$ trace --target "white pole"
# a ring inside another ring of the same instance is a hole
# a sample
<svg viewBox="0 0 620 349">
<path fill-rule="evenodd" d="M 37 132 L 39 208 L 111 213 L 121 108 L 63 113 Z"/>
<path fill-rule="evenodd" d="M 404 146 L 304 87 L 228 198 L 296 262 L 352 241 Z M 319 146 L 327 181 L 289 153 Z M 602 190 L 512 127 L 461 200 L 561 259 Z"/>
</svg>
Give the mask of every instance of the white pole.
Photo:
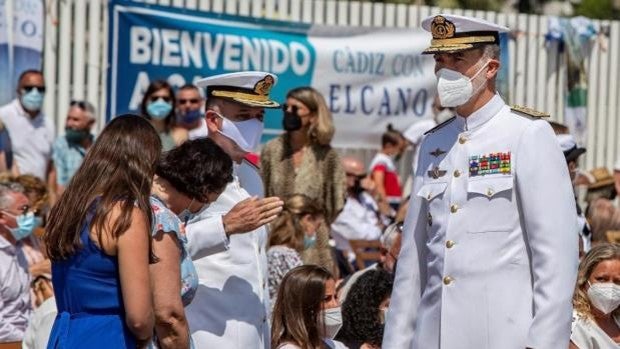
<svg viewBox="0 0 620 349">
<path fill-rule="evenodd" d="M 58 93 L 56 109 L 56 130 L 63 130 L 70 99 L 69 88 L 70 90 L 71 58 L 71 36 L 72 14 L 71 12 L 72 0 L 59 1 L 60 10 L 59 29 L 58 74 Z"/>
<path fill-rule="evenodd" d="M 103 3 L 103 15 L 101 20 L 102 26 L 101 32 L 104 33 L 104 38 L 101 40 L 103 49 L 100 58 L 101 62 L 100 67 L 100 75 L 101 73 L 100 82 L 99 95 L 100 99 L 98 111 L 99 117 L 96 131 L 103 129 L 106 120 L 107 102 L 107 89 L 106 91 L 107 73 L 109 68 L 108 59 L 108 42 L 107 35 L 109 31 L 108 19 L 109 15 L 108 11 L 107 0 L 101 0 Z"/>
<path fill-rule="evenodd" d="M 74 7 L 74 14 L 73 16 L 75 20 L 73 31 L 74 34 L 73 61 L 72 67 L 73 71 L 72 98 L 75 100 L 83 100 L 85 97 L 85 63 L 86 41 L 86 12 L 87 2 L 82 0 L 83 1 L 76 1 Z"/>
<path fill-rule="evenodd" d="M 44 102 L 44 112 L 49 120 L 57 123 L 55 110 L 56 112 L 57 74 L 57 50 L 58 12 L 57 3 L 53 3 L 47 11 L 44 17 L 45 24 L 44 45 L 44 58 L 43 67 L 44 77 L 46 84 L 46 92 Z M 56 127 L 56 134 L 60 130 Z"/>
<path fill-rule="evenodd" d="M 87 73 L 87 100 L 92 103 L 96 110 L 96 117 L 101 118 L 105 116 L 101 114 L 99 103 L 100 87 L 100 72 L 101 68 L 100 61 L 101 48 L 102 44 L 100 41 L 100 25 L 102 20 L 101 15 L 101 0 L 90 0 L 88 12 L 89 19 L 88 24 L 89 41 L 88 48 Z"/>
</svg>

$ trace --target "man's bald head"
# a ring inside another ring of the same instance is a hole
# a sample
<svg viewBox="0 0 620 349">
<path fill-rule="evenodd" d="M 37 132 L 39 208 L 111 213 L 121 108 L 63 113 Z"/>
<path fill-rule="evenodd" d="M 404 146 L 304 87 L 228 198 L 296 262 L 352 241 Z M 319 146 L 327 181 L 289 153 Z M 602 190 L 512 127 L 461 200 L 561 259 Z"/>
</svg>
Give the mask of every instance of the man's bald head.
<svg viewBox="0 0 620 349">
<path fill-rule="evenodd" d="M 365 174 L 365 170 L 364 165 L 360 159 L 356 157 L 352 156 L 346 156 L 342 158 L 341 162 L 344 169 L 347 174 L 349 174 L 357 176 L 361 176 Z"/>
</svg>

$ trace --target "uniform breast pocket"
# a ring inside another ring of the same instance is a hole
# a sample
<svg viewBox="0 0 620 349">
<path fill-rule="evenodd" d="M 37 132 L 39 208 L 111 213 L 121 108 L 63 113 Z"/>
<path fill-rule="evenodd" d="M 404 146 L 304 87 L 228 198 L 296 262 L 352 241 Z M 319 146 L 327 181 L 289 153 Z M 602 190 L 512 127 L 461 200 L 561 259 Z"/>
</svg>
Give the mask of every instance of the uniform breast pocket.
<svg viewBox="0 0 620 349">
<path fill-rule="evenodd" d="M 514 223 L 509 217 L 512 217 L 512 212 L 516 209 L 513 190 L 514 184 L 512 176 L 503 176 L 499 177 L 487 177 L 468 181 L 467 194 L 468 232 L 471 233 L 502 232 L 511 230 Z"/>
<path fill-rule="evenodd" d="M 447 208 L 444 202 L 443 197 L 449 183 L 441 182 L 429 182 L 423 184 L 423 185 L 417 194 L 423 201 L 423 205 L 426 204 L 428 210 L 426 219 L 427 223 L 427 231 L 430 235 L 440 227 L 443 215 L 443 211 Z"/>
</svg>

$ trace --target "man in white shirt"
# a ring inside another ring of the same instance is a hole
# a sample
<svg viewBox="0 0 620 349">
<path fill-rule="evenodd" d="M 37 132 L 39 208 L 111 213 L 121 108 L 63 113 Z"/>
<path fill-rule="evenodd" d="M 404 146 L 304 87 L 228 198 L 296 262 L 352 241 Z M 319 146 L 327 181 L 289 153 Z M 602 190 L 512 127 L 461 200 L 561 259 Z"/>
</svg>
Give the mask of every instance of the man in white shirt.
<svg viewBox="0 0 620 349">
<path fill-rule="evenodd" d="M 544 114 L 527 108 L 507 106 L 495 88 L 499 67 L 499 32 L 508 32 L 507 28 L 479 19 L 447 14 L 426 18 L 421 26 L 432 34 L 431 46 L 423 52 L 434 56 L 440 102 L 444 107 L 456 107 L 456 116 L 428 132 L 422 143 L 410 204 L 403 230 L 402 244 L 385 329 L 383 349 L 551 349 L 568 348 L 572 315 L 572 297 L 577 276 L 578 242 L 575 200 L 565 159 L 549 123 L 540 119 Z"/>
<path fill-rule="evenodd" d="M 275 108 L 280 105 L 269 98 L 270 89 L 277 81 L 275 75 L 262 72 L 242 72 L 215 76 L 198 81 L 197 86 L 206 88 L 207 103 L 205 115 L 209 138 L 213 139 L 234 161 L 234 179 L 216 201 L 189 216 L 179 217 L 187 223 L 188 249 L 197 270 L 200 284 L 193 301 L 185 310 L 195 348 L 258 349 L 270 349 L 270 330 L 268 314 L 270 308 L 267 284 L 267 260 L 266 256 L 267 230 L 265 225 L 273 220 L 282 209 L 283 202 L 278 198 L 260 198 L 257 194 L 262 193 L 262 182 L 256 169 L 243 158 L 257 147 L 262 135 L 264 108 Z"/>
<path fill-rule="evenodd" d="M 28 271 L 28 264 L 22 248 L 22 240 L 30 235 L 32 228 L 23 224 L 25 215 L 29 212 L 28 198 L 23 194 L 23 188 L 17 183 L 0 183 L 0 343 L 21 341 L 27 327 L 31 310 L 30 289 L 30 277 Z"/>
<path fill-rule="evenodd" d="M 207 136 L 207 132 L 206 121 L 204 117 L 204 99 L 201 95 L 198 86 L 187 84 L 179 88 L 176 95 L 177 115 L 177 120 L 178 126 L 185 128 L 188 133 L 188 139 L 191 140 L 198 138 Z"/>
<path fill-rule="evenodd" d="M 27 70 L 20 75 L 17 90 L 18 97 L 5 106 L 0 107 L 0 119 L 9 133 L 15 163 L 18 174 L 31 174 L 46 181 L 52 168 L 50 160 L 55 131 L 53 122 L 47 119 L 41 110 L 45 91 L 45 85 L 42 73 L 36 70 Z"/>
<path fill-rule="evenodd" d="M 375 201 L 364 189 L 362 183 L 366 176 L 363 163 L 357 158 L 350 156 L 342 158 L 341 162 L 346 174 L 347 197 L 343 209 L 339 214 L 331 226 L 331 234 L 335 242 L 336 249 L 343 253 L 351 262 L 355 257 L 348 240 L 378 240 L 381 235 L 382 229 L 382 225 L 379 219 L 378 207 Z"/>
</svg>

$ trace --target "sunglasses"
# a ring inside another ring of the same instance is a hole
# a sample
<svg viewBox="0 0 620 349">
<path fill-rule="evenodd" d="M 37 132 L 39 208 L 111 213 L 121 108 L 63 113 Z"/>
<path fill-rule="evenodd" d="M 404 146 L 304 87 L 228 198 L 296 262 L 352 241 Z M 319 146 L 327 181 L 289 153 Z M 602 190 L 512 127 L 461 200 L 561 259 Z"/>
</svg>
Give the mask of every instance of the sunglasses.
<svg viewBox="0 0 620 349">
<path fill-rule="evenodd" d="M 23 86 L 22 89 L 27 92 L 31 92 L 32 90 L 36 88 L 40 93 L 44 93 L 46 89 L 45 87 L 46 86 L 25 85 L 27 86 Z"/>
<path fill-rule="evenodd" d="M 88 109 L 87 108 L 87 102 L 83 101 L 72 100 L 70 103 L 70 105 L 71 107 L 76 106 L 81 109 L 84 110 Z"/>
<path fill-rule="evenodd" d="M 346 176 L 353 177 L 354 177 L 360 180 L 364 179 L 367 175 L 368 174 L 364 174 L 356 175 L 358 174 L 348 173 L 347 171 Z"/>
<path fill-rule="evenodd" d="M 296 114 L 299 108 L 295 105 L 291 105 L 284 103 L 286 104 L 282 104 L 282 108 L 284 112 L 287 112 L 288 109 L 291 108 L 293 114 Z"/>
<path fill-rule="evenodd" d="M 200 100 L 198 99 L 179 99 L 178 102 L 178 104 L 182 105 L 188 103 L 192 104 L 196 104 L 200 102 Z"/>
<path fill-rule="evenodd" d="M 165 102 L 171 102 L 171 97 L 165 96 L 150 96 L 149 99 L 149 101 L 154 102 L 158 100 L 158 99 L 162 99 Z"/>
</svg>

